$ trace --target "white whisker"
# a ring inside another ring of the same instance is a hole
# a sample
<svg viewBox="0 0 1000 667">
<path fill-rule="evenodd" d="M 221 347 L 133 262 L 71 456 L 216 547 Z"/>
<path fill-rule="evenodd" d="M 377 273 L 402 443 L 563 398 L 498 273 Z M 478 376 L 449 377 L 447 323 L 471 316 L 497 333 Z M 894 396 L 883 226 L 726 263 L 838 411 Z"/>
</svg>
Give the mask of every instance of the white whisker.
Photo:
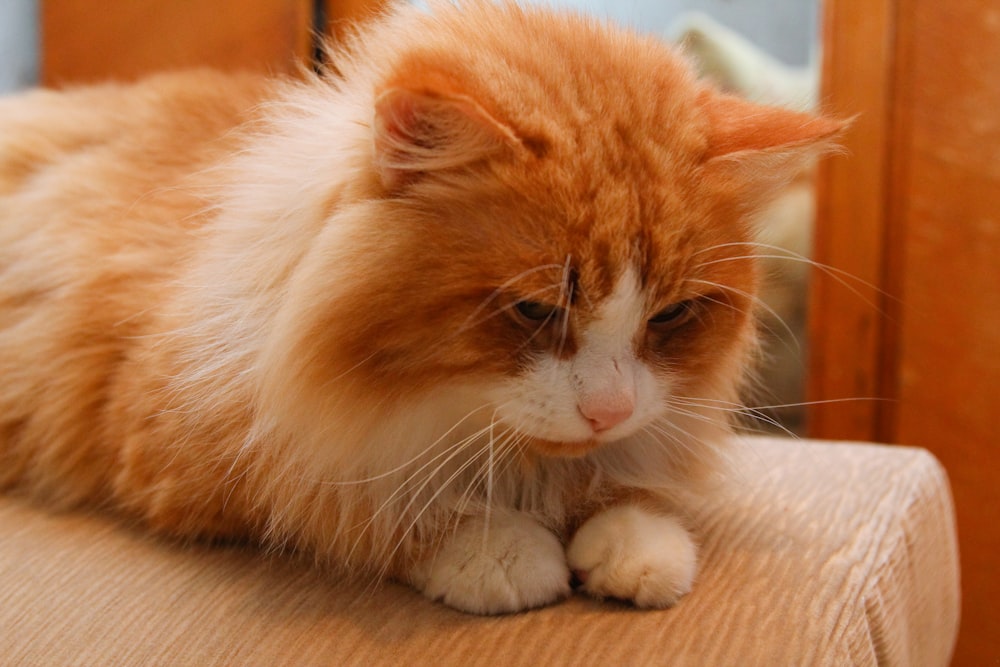
<svg viewBox="0 0 1000 667">
<path fill-rule="evenodd" d="M 852 281 L 874 291 L 882 298 L 893 300 L 898 299 L 875 285 L 848 272 L 833 266 L 818 262 L 808 257 L 777 245 L 755 242 L 731 242 L 716 245 L 700 250 L 694 253 L 696 255 L 728 247 L 752 247 L 776 251 L 782 254 L 762 255 L 750 255 L 728 258 L 721 258 L 702 263 L 696 266 L 706 266 L 717 263 L 752 258 L 785 259 L 810 265 L 833 279 L 879 313 L 885 315 L 883 309 L 873 302 L 847 281 Z"/>
<path fill-rule="evenodd" d="M 747 299 L 761 308 L 772 316 L 775 320 L 779 322 L 791 337 L 795 339 L 795 333 L 779 314 L 768 304 L 759 297 L 754 294 L 748 292 L 731 286 L 727 286 L 716 282 L 692 278 L 688 278 L 688 282 L 704 285 L 718 289 L 724 292 L 731 292 Z"/>
<path fill-rule="evenodd" d="M 460 464 L 458 468 L 434 489 L 430 497 L 416 513 L 410 522 L 402 532 L 393 549 L 383 559 L 383 568 L 379 578 L 384 578 L 385 569 L 402 546 L 408 536 L 427 511 L 449 487 L 462 474 L 475 462 L 476 456 L 470 456 L 467 460 Z M 434 470 L 420 486 L 414 491 L 410 500 L 400 512 L 389 533 L 395 533 L 407 516 L 410 510 L 415 504 L 421 493 L 434 479 L 439 471 L 462 450 L 460 448 Z M 476 454 L 482 453 L 482 448 Z"/>
<path fill-rule="evenodd" d="M 323 481 L 322 484 L 330 486 L 343 486 L 364 484 L 383 479 L 399 472 L 414 463 L 428 452 L 435 448 L 473 415 L 490 406 L 480 406 L 470 411 L 429 445 L 406 461 L 389 470 L 363 479 L 339 481 Z M 416 471 L 418 472 L 445 453 L 441 452 Z M 451 450 L 450 446 L 445 452 Z"/>
<path fill-rule="evenodd" d="M 501 309 L 482 319 L 476 319 L 489 305 L 493 301 L 505 292 L 508 288 L 527 277 L 539 272 L 564 268 L 557 264 L 546 264 L 522 272 L 511 278 L 503 283 L 481 302 L 458 328 L 457 333 L 465 331 L 482 321 L 505 309 Z"/>
</svg>

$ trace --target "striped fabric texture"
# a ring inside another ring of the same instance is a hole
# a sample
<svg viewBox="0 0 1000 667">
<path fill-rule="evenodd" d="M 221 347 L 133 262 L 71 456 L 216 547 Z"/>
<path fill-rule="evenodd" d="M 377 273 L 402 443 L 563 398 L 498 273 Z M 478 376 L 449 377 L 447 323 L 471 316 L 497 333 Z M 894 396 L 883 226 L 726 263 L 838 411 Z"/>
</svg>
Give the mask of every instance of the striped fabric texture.
<svg viewBox="0 0 1000 667">
<path fill-rule="evenodd" d="M 692 523 L 702 543 L 701 569 L 694 591 L 672 610 L 642 612 L 620 603 L 575 597 L 552 607 L 504 617 L 475 617 L 452 611 L 398 585 L 346 584 L 289 557 L 267 557 L 250 548 L 175 545 L 144 536 L 99 515 L 53 514 L 16 499 L 0 497 L 0 665 L 738 665 L 947 665 L 958 629 L 959 571 L 952 502 L 944 470 L 928 452 L 913 448 L 752 438 L 737 443 L 729 479 L 695 509 Z"/>
</svg>

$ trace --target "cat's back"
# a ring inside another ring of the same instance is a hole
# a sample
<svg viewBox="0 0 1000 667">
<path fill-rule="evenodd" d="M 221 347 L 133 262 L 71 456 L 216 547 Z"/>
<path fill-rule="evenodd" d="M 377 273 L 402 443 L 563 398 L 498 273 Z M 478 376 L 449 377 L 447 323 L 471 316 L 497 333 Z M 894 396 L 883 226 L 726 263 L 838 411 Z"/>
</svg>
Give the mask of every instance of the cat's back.
<svg viewBox="0 0 1000 667">
<path fill-rule="evenodd" d="M 253 120 L 273 84 L 261 78 L 199 71 L 156 76 L 133 84 L 105 84 L 58 91 L 40 90 L 0 99 L 0 379 L 0 487 L 23 483 L 65 498 L 86 496 L 104 484 L 115 454 L 102 446 L 99 426 L 110 384 L 130 352 L 130 342 L 148 334 L 153 311 L 165 298 L 198 235 L 186 232 L 208 219 L 213 167 L 239 148 L 242 127 Z"/>
<path fill-rule="evenodd" d="M 133 181 L 137 187 L 174 178 L 215 157 L 227 148 L 227 139 L 233 129 L 252 118 L 257 103 L 271 87 L 267 80 L 250 75 L 230 75 L 206 69 L 156 75 L 134 83 L 109 83 L 55 90 L 40 89 L 0 99 L 0 196 L 9 197 L 28 191 L 41 198 L 65 188 L 84 187 L 99 181 L 106 190 Z"/>
<path fill-rule="evenodd" d="M 135 275 L 162 270 L 178 260 L 189 235 L 177 234 L 178 228 L 200 225 L 213 188 L 211 167 L 237 149 L 241 127 L 251 120 L 271 84 L 257 77 L 198 70 L 158 75 L 132 84 L 111 83 L 58 90 L 38 90 L 0 99 L 0 323 L 5 328 L 15 320 L 10 307 L 21 304 L 32 310 L 55 296 L 91 288 L 115 275 Z"/>
</svg>

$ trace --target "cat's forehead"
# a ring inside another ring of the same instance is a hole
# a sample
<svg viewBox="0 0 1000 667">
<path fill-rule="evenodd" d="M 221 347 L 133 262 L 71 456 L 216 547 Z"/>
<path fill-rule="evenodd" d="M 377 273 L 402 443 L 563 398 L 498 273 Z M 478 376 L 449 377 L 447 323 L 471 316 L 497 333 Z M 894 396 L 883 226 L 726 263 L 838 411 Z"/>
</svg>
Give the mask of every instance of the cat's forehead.
<svg viewBox="0 0 1000 667">
<path fill-rule="evenodd" d="M 546 173 L 526 171 L 519 190 L 511 191 L 503 218 L 523 221 L 516 233 L 539 252 L 531 257 L 535 262 L 569 266 L 578 284 L 596 299 L 608 297 L 621 277 L 630 272 L 644 289 L 656 292 L 670 289 L 687 274 L 696 256 L 723 238 L 736 240 L 744 230 L 731 220 L 719 219 L 711 204 L 690 177 L 690 168 L 665 155 L 627 160 L 618 158 L 627 149 L 620 145 L 606 149 L 600 145 L 564 163 L 548 165 Z"/>
<path fill-rule="evenodd" d="M 573 300 L 581 308 L 588 310 L 610 298 L 619 290 L 642 295 L 649 299 L 658 300 L 678 296 L 686 279 L 699 268 L 699 259 L 709 248 L 714 238 L 705 234 L 681 214 L 673 215 L 668 211 L 646 210 L 637 202 L 612 206 L 596 207 L 577 202 L 564 209 L 550 205 L 540 214 L 522 220 L 515 234 L 523 250 L 512 255 L 515 259 L 510 268 L 525 275 L 525 284 L 533 290 L 543 291 L 548 286 L 559 285 L 563 295 Z"/>
<path fill-rule="evenodd" d="M 602 263 L 583 255 L 576 258 L 568 254 L 561 264 L 553 263 L 538 264 L 536 270 L 520 271 L 510 283 L 511 290 L 518 298 L 547 303 L 570 308 L 576 319 L 583 323 L 602 318 L 611 322 L 629 323 L 636 319 L 636 314 L 691 296 L 685 292 L 689 282 L 685 277 L 685 270 L 669 266 L 645 269 L 637 255 L 629 256 L 618 262 Z"/>
</svg>

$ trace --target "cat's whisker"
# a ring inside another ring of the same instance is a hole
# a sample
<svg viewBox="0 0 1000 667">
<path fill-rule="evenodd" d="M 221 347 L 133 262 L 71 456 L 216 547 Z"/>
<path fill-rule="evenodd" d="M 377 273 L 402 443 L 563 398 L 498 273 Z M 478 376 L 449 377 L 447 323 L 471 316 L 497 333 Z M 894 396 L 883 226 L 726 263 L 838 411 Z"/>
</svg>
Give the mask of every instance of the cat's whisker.
<svg viewBox="0 0 1000 667">
<path fill-rule="evenodd" d="M 488 434 L 485 444 L 444 481 L 432 497 L 420 510 L 400 537 L 404 539 L 439 495 L 486 452 L 487 456 L 485 467 L 475 474 L 461 496 L 457 514 L 461 514 L 477 489 L 479 479 L 485 474 L 487 497 L 485 507 L 488 514 L 493 504 L 492 495 L 495 482 L 495 467 L 497 458 L 503 459 L 512 448 L 520 444 L 520 437 L 508 438 L 513 429 L 508 429 L 498 436 L 495 430 L 497 409 L 489 425 L 459 441 L 440 452 L 411 473 L 373 513 L 366 521 L 352 529 L 360 532 L 348 556 L 348 563 L 356 550 L 365 533 L 388 507 L 405 496 L 409 497 L 409 501 L 399 513 L 400 517 L 406 516 L 421 493 L 437 476 L 439 472 L 464 450 L 471 443 Z M 398 472 L 416 461 L 427 452 L 433 449 L 462 423 L 485 406 L 482 406 L 469 412 L 444 435 L 408 461 L 392 470 L 366 479 L 341 482 L 324 482 L 328 485 L 355 484 L 377 481 Z M 412 483 L 426 470 L 440 460 L 439 464 L 427 473 L 422 482 L 415 489 L 407 491 Z M 401 541 L 388 557 L 389 561 L 400 546 Z M 395 532 L 399 523 L 398 519 L 390 533 Z M 500 445 L 495 444 L 501 439 Z"/>
<path fill-rule="evenodd" d="M 465 322 L 456 329 L 439 339 L 436 343 L 437 348 L 445 345 L 470 329 L 494 317 L 505 314 L 515 307 L 516 303 L 507 303 L 475 319 L 471 316 L 466 318 Z M 532 299 L 546 294 L 552 290 L 560 288 L 558 284 L 553 284 L 532 291 L 522 296 L 527 299 Z M 414 355 L 408 366 L 415 368 L 421 368 L 425 360 L 430 355 L 431 349 L 423 351 L 423 355 Z M 519 351 L 529 344 L 534 337 L 539 333 L 550 320 L 548 319 L 515 351 Z M 546 265 L 536 270 L 550 270 L 559 265 Z M 481 315 L 486 309 L 480 308 L 476 311 Z M 490 296 L 487 301 L 492 300 L 496 296 Z"/>
<path fill-rule="evenodd" d="M 870 401 L 893 402 L 894 399 L 882 397 L 854 397 L 773 404 L 748 406 L 742 404 L 715 399 L 686 397 L 682 399 L 674 397 L 670 401 L 689 401 L 689 405 L 719 410 L 724 410 L 742 414 L 749 410 L 772 410 L 796 407 L 807 407 L 816 405 L 850 403 L 862 401 Z"/>
<path fill-rule="evenodd" d="M 349 531 L 356 532 L 357 536 L 351 548 L 347 553 L 346 562 L 350 562 L 354 554 L 360 546 L 368 530 L 374 526 L 380 515 L 384 512 L 398 500 L 402 500 L 407 497 L 409 484 L 427 467 L 440 458 L 446 457 L 435 470 L 439 470 L 441 466 L 445 465 L 461 452 L 466 444 L 466 440 L 461 440 L 448 447 L 401 482 L 368 517 L 365 521 L 351 527 Z M 420 491 L 433 479 L 435 472 L 432 472 L 415 492 L 410 493 L 410 501 L 404 509 L 404 513 L 411 506 Z"/>
<path fill-rule="evenodd" d="M 690 453 L 695 454 L 696 450 L 692 447 L 691 442 L 701 443 L 701 440 L 688 431 L 682 428 L 675 423 L 669 423 L 669 426 L 661 422 L 659 423 L 655 422 L 645 427 L 669 439 L 672 445 L 685 450 Z M 672 448 L 666 448 L 667 454 L 672 454 Z"/>
<path fill-rule="evenodd" d="M 801 352 L 801 345 L 798 337 L 790 325 L 782 317 L 775 317 L 788 336 L 783 336 L 774 328 L 761 319 L 757 321 L 758 327 L 769 335 L 772 339 L 781 341 L 784 348 L 793 353 Z M 733 310 L 737 312 L 741 312 L 739 308 L 728 302 L 710 297 L 702 297 L 703 300 Z M 763 304 L 764 302 L 759 299 L 754 299 L 755 303 Z"/>
<path fill-rule="evenodd" d="M 809 264 L 820 270 L 825 270 L 878 292 L 882 297 L 893 298 L 889 293 L 882 290 L 876 286 L 849 272 L 830 265 L 819 262 L 807 256 L 779 245 L 750 241 L 728 242 L 714 245 L 696 251 L 693 255 L 698 255 L 724 248 L 739 247 L 761 248 L 779 253 L 771 258 L 790 259 Z M 704 266 L 717 261 L 725 261 L 726 257 L 697 265 Z M 745 257 L 762 257 L 756 254 Z"/>
<path fill-rule="evenodd" d="M 694 442 L 698 443 L 702 447 L 711 452 L 712 456 L 723 461 L 734 461 L 732 450 L 713 441 L 706 441 L 702 439 L 696 439 Z M 676 434 L 661 431 L 662 436 L 668 438 L 673 445 L 683 445 L 683 439 Z M 746 482 L 748 479 L 744 471 L 737 466 L 729 466 L 728 472 L 733 473 L 740 477 Z M 685 434 L 685 438 L 690 436 L 690 434 Z"/>
<path fill-rule="evenodd" d="M 406 497 L 411 483 L 420 478 L 422 473 L 437 464 L 426 476 L 425 481 L 431 479 L 469 444 L 487 432 L 484 428 L 461 439 L 449 445 L 414 470 L 410 471 L 408 475 L 396 485 L 394 490 L 385 500 L 370 516 L 365 525 L 370 524 L 383 511 L 398 498 Z M 379 475 L 372 478 L 369 482 L 384 478 L 388 475 Z M 421 450 L 421 455 L 433 449 L 433 445 Z M 424 487 L 421 486 L 418 491 Z"/>
<path fill-rule="evenodd" d="M 828 404 L 850 403 L 860 401 L 890 401 L 894 400 L 878 397 L 857 397 L 759 405 L 750 405 L 717 399 L 686 397 L 672 397 L 670 402 L 672 406 L 680 405 L 723 412 L 744 419 L 733 423 L 742 433 L 757 434 L 770 432 L 753 426 L 745 420 L 751 420 L 756 423 L 765 425 L 789 438 L 799 439 L 800 435 L 783 424 L 778 418 L 768 414 L 764 411 Z"/>
<path fill-rule="evenodd" d="M 400 518 L 404 517 L 419 497 L 420 493 L 437 477 L 438 473 L 473 442 L 492 431 L 496 420 L 492 419 L 490 424 L 451 445 L 413 472 L 395 488 L 392 493 L 372 514 L 367 520 L 352 530 L 360 531 L 348 557 L 353 554 L 368 528 L 372 526 L 379 515 L 398 499 L 409 496 L 409 503 L 397 514 Z M 434 498 L 471 464 L 483 450 L 481 449 L 459 467 L 455 474 L 442 484 Z M 421 473 L 442 457 L 445 457 L 435 468 L 429 471 L 421 484 L 415 489 L 410 489 L 411 483 L 415 481 Z M 488 406 L 482 406 L 464 416 L 463 421 L 471 415 Z M 389 533 L 393 533 L 398 527 L 400 520 L 398 518 Z M 402 535 L 400 539 L 405 540 L 408 533 L 412 528 L 412 524 Z M 431 447 L 425 448 L 424 452 L 430 450 L 445 437 L 441 437 Z M 414 519 L 414 524 L 426 510 L 426 506 Z M 459 425 L 455 424 L 450 431 Z M 499 408 L 495 408 L 494 414 Z"/>
<path fill-rule="evenodd" d="M 488 307 L 490 303 L 499 297 L 512 286 L 530 276 L 540 272 L 564 268 L 557 264 L 544 264 L 521 272 L 503 283 L 497 288 L 485 299 L 481 302 L 458 328 L 457 332 L 463 332 L 483 321 L 483 319 L 487 319 L 504 310 L 495 311 L 486 318 L 481 319 L 477 319 L 480 314 Z"/>
<path fill-rule="evenodd" d="M 496 431 L 496 411 L 494 411 L 486 436 L 484 446 L 475 453 L 472 458 L 479 458 L 486 451 L 486 459 L 468 481 L 453 509 L 453 516 L 460 516 L 464 514 L 474 495 L 478 492 L 481 481 L 485 479 L 486 507 L 491 506 L 492 500 L 494 473 L 494 464 L 497 456 L 503 456 L 505 439 L 514 429 L 508 428 L 498 435 Z M 500 445 L 496 445 L 499 439 Z"/>
<path fill-rule="evenodd" d="M 433 490 L 430 497 L 415 514 L 407 526 L 402 530 L 394 548 L 382 559 L 383 566 L 378 578 L 384 578 L 387 568 L 414 528 L 420 521 L 428 510 L 449 487 L 459 477 L 475 462 L 476 456 L 472 455 L 464 462 Z M 396 520 L 388 531 L 389 535 L 395 534 L 417 501 L 422 491 L 435 479 L 437 472 L 461 451 L 460 448 L 444 462 L 413 492 L 409 502 L 399 512 Z"/>
<path fill-rule="evenodd" d="M 573 302 L 575 295 L 576 285 L 572 278 L 572 255 L 567 255 L 560 292 L 560 301 L 564 309 L 560 324 L 560 333 L 557 348 L 557 357 L 562 357 L 569 332 L 570 312 L 570 307 Z"/>
<path fill-rule="evenodd" d="M 439 486 L 433 495 L 417 513 L 409 525 L 403 532 L 393 552 L 386 558 L 386 562 L 390 561 L 419 520 L 428 509 L 446 489 L 486 452 L 486 460 L 468 482 L 452 512 L 453 520 L 455 524 L 453 530 L 457 530 L 460 520 L 473 496 L 479 489 L 479 482 L 483 477 L 486 469 L 487 498 L 484 507 L 484 539 L 488 536 L 488 532 L 493 503 L 492 498 L 492 488 L 497 477 L 493 467 L 498 458 L 504 461 L 504 471 L 523 448 L 527 438 L 513 427 L 508 427 L 498 437 L 495 432 L 497 408 L 488 428 L 489 436 L 483 446 L 473 454 Z M 424 486 L 420 486 L 410 503 L 399 515 L 403 517 Z M 508 455 L 514 451 L 514 456 Z M 434 476 L 436 471 L 428 479 Z"/>
<path fill-rule="evenodd" d="M 762 255 L 750 255 L 728 258 L 721 258 L 702 263 L 696 266 L 707 266 L 712 264 L 738 260 L 758 258 L 763 259 L 781 259 L 806 264 L 822 272 L 830 277 L 879 313 L 885 315 L 883 309 L 878 305 L 873 303 L 853 285 L 848 281 L 852 281 L 868 289 L 872 290 L 882 298 L 898 301 L 898 299 L 879 287 L 849 272 L 830 265 L 818 262 L 804 255 L 776 245 L 757 242 L 730 242 L 709 247 L 698 251 L 694 254 L 700 254 L 718 249 L 729 247 L 746 246 L 776 251 L 782 254 Z"/>
<path fill-rule="evenodd" d="M 759 307 L 772 316 L 775 320 L 779 322 L 790 336 L 794 339 L 795 335 L 794 331 L 774 309 L 762 299 L 756 295 L 732 286 L 728 286 L 717 282 L 693 278 L 688 278 L 687 282 L 708 286 L 724 292 L 729 292 L 745 298 Z"/>
<path fill-rule="evenodd" d="M 640 432 L 644 437 L 644 443 L 650 446 L 662 455 L 666 455 L 666 461 L 674 465 L 683 461 L 684 454 L 678 450 L 684 450 L 689 455 L 697 455 L 689 443 L 684 442 L 680 435 L 652 426 L 646 426 Z"/>
<path fill-rule="evenodd" d="M 497 417 L 497 411 L 494 411 L 490 422 L 489 441 L 489 453 L 487 463 L 486 493 L 485 506 L 484 529 L 484 543 L 489 528 L 492 512 L 494 487 L 495 459 L 496 452 L 495 443 L 495 428 Z M 473 488 L 475 484 L 470 484 L 469 489 Z M 471 497 L 471 491 L 466 491 L 468 492 Z"/>
<path fill-rule="evenodd" d="M 483 524 L 483 541 L 484 547 L 488 538 L 492 519 L 494 491 L 493 486 L 497 478 L 494 468 L 497 459 L 509 461 L 509 454 L 514 448 L 518 440 L 521 436 L 515 432 L 513 428 L 509 428 L 501 434 L 499 446 L 492 441 L 489 445 L 490 452 L 479 470 L 475 472 L 462 492 L 459 502 L 452 512 L 454 523 L 453 531 L 458 529 L 461 517 L 465 515 L 474 495 L 480 491 L 480 482 L 485 484 L 485 497 L 481 505 Z"/>
<path fill-rule="evenodd" d="M 754 406 L 754 409 L 778 409 L 792 407 L 805 407 L 817 405 L 847 403 L 863 401 L 890 402 L 895 402 L 896 399 L 881 397 L 850 397 L 844 398 L 819 400 L 758 406 Z"/>
<path fill-rule="evenodd" d="M 473 409 L 460 419 L 433 442 L 406 461 L 391 469 L 369 477 L 354 480 L 332 481 L 320 481 L 321 484 L 329 486 L 345 486 L 365 484 L 380 480 L 398 473 L 416 462 L 426 454 L 434 449 L 464 423 L 474 415 L 491 406 L 485 405 Z M 441 454 L 425 462 L 425 466 L 437 459 Z M 483 432 L 479 431 L 466 439 L 477 437 Z M 416 471 L 423 471 L 423 466 Z"/>
<path fill-rule="evenodd" d="M 494 485 L 499 476 L 495 468 L 497 459 L 504 462 L 504 471 L 511 460 L 510 453 L 515 449 L 519 439 L 523 437 L 512 428 L 508 428 L 498 437 L 499 444 L 495 441 L 491 441 L 488 455 L 478 471 L 474 473 L 463 490 L 459 500 L 452 512 L 455 521 L 453 531 L 458 529 L 461 517 L 465 515 L 468 507 L 475 495 L 481 491 L 481 484 L 485 487 L 484 492 L 485 496 L 481 504 L 483 523 L 483 536 L 484 544 L 488 536 L 491 523 L 494 504 Z"/>
<path fill-rule="evenodd" d="M 377 351 L 376 351 L 365 357 L 352 366 L 326 381 L 325 388 L 328 388 L 333 386 L 339 381 L 366 364 L 377 355 Z"/>
<path fill-rule="evenodd" d="M 671 408 L 681 414 L 685 414 L 690 417 L 712 422 L 710 417 L 695 412 L 683 410 L 679 406 L 684 406 L 723 412 L 733 416 L 752 419 L 757 422 L 766 424 L 790 437 L 797 438 L 796 434 L 782 424 L 777 419 L 762 412 L 763 408 L 749 407 L 740 403 L 710 399 L 705 399 L 711 402 L 703 402 L 699 399 L 679 397 L 673 397 L 670 402 Z M 754 432 L 748 425 L 745 429 Z M 734 426 L 743 424 L 736 422 Z"/>
</svg>

